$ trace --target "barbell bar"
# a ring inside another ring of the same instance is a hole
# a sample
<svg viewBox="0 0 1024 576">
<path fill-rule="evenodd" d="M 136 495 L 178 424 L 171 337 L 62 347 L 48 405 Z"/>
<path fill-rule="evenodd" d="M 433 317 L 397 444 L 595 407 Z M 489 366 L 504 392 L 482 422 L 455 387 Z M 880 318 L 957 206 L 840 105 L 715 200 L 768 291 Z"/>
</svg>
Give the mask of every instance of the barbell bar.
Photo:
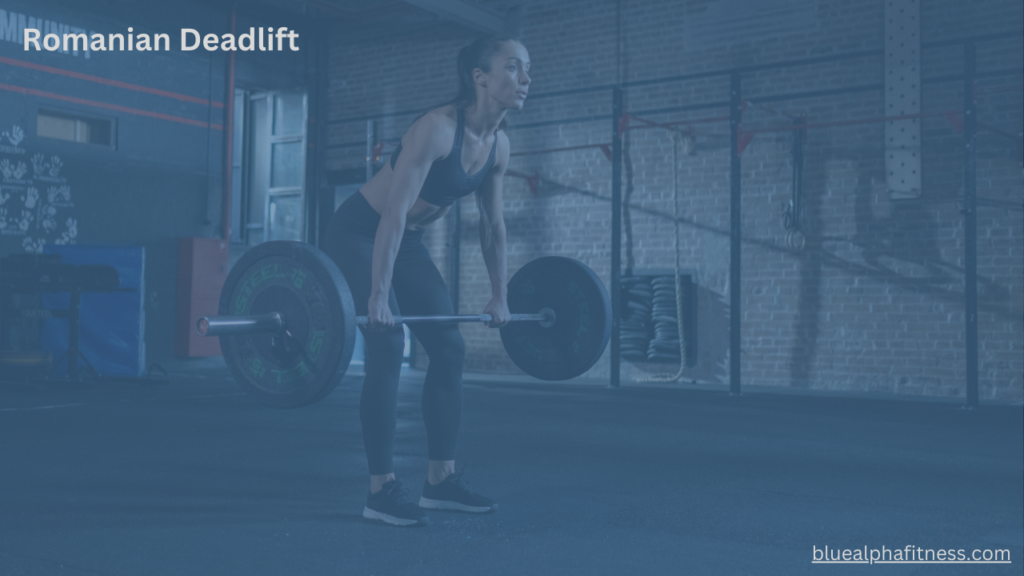
<svg viewBox="0 0 1024 576">
<path fill-rule="evenodd" d="M 286 321 L 277 311 L 266 314 L 242 316 L 224 316 L 204 317 L 198 318 L 196 328 L 199 335 L 206 336 L 218 336 L 228 334 L 259 333 L 282 333 L 286 327 Z M 473 322 L 490 323 L 494 318 L 489 314 L 476 315 L 398 316 L 393 317 L 395 324 L 443 322 L 469 323 Z M 531 321 L 538 322 L 542 325 L 553 325 L 556 320 L 554 311 L 548 307 L 535 314 L 511 314 L 510 322 L 520 322 Z M 369 325 L 368 316 L 357 316 L 354 323 L 358 326 Z"/>
</svg>

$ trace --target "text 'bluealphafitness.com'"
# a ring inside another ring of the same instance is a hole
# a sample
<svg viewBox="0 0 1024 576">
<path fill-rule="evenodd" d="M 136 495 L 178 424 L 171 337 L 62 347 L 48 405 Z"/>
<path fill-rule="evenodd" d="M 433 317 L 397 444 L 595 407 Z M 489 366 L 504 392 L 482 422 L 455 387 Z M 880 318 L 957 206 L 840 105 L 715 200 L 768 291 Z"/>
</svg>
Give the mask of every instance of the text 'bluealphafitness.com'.
<svg viewBox="0 0 1024 576">
<path fill-rule="evenodd" d="M 837 549 L 826 546 L 820 549 L 813 545 L 812 564 L 1011 564 L 1010 551 L 1006 549 L 976 549 L 969 551 L 962 549 L 928 549 L 909 545 L 903 548 L 890 549 L 884 546 L 879 549 L 866 547 L 853 549 Z"/>
</svg>

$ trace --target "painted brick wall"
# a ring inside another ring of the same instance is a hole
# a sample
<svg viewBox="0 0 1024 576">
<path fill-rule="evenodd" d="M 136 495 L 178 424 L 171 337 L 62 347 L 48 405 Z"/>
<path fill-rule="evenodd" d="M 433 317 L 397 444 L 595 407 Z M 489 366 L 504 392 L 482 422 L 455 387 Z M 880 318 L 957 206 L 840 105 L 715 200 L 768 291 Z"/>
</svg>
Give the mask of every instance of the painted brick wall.
<svg viewBox="0 0 1024 576">
<path fill-rule="evenodd" d="M 784 132 L 758 134 L 743 154 L 742 369 L 744 384 L 950 396 L 963 394 L 965 375 L 963 299 L 962 138 L 942 116 L 923 119 L 923 194 L 919 200 L 890 201 L 886 189 L 882 123 L 809 130 L 805 157 L 803 228 L 807 243 L 800 251 L 787 247 L 781 214 L 791 195 L 791 134 Z M 761 3 L 737 0 L 634 1 L 616 2 L 561 1 L 525 3 L 522 38 L 533 59 L 531 95 L 523 111 L 510 116 L 512 152 L 610 142 L 611 90 L 543 97 L 547 93 L 627 82 L 626 110 L 657 122 L 726 116 L 728 76 L 643 85 L 644 80 L 881 49 L 883 45 L 883 3 L 796 1 Z M 662 129 L 627 132 L 623 190 L 628 197 L 629 239 L 624 238 L 623 263 L 638 268 L 673 268 L 673 220 L 681 233 L 680 267 L 698 269 L 700 286 L 700 355 L 686 379 L 723 384 L 728 382 L 729 134 L 727 122 L 694 124 L 697 154 L 678 158 L 678 187 L 674 187 L 672 136 Z M 978 211 L 980 377 L 982 398 L 1022 399 L 1024 360 L 1021 152 L 1009 139 L 982 132 L 978 146 L 978 196 L 992 201 Z M 536 196 L 521 178 L 505 178 L 510 275 L 530 259 L 549 254 L 569 255 L 591 266 L 606 283 L 610 276 L 611 165 L 599 148 L 513 158 L 512 169 L 543 179 Z M 419 110 L 453 95 L 455 54 L 475 36 L 448 34 L 412 40 L 388 38 L 355 46 L 336 36 L 332 44 L 330 109 L 329 170 L 362 166 L 367 116 Z M 922 8 L 922 41 L 928 43 L 999 32 L 1016 32 L 1010 38 L 978 44 L 978 71 L 1010 73 L 979 79 L 978 88 L 1018 87 L 982 97 L 978 119 L 1012 135 L 1021 133 L 1021 4 L 1010 0 L 971 2 L 929 2 Z M 771 101 L 771 109 L 819 123 L 883 116 L 881 55 L 872 54 L 850 60 L 744 73 L 743 92 L 748 100 L 815 91 L 856 89 L 845 93 Z M 961 108 L 962 46 L 951 44 L 922 51 L 922 110 L 931 111 Z M 489 298 L 488 282 L 476 236 L 476 207 L 470 198 L 463 200 L 461 311 L 478 312 Z M 516 373 L 493 330 L 465 325 L 468 371 Z M 790 118 L 750 105 L 743 116 L 747 130 L 790 123 Z M 449 270 L 444 222 L 427 238 L 442 274 Z M 416 114 L 382 117 L 382 138 L 399 138 Z M 622 362 L 625 378 L 675 370 L 674 366 Z M 587 375 L 607 377 L 608 353 Z M 663 111 L 699 104 L 713 104 L 697 111 Z M 508 4 L 480 1 L 480 5 L 502 11 Z"/>
</svg>

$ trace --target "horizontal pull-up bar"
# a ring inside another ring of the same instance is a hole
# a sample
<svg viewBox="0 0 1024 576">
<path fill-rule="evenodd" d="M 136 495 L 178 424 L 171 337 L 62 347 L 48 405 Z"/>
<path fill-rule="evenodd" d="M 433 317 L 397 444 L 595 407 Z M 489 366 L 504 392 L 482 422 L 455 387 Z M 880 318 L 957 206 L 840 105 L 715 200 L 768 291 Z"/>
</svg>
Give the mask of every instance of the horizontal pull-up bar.
<svg viewBox="0 0 1024 576">
<path fill-rule="evenodd" d="M 930 117 L 959 115 L 962 111 L 955 109 L 942 111 L 914 114 L 874 117 L 830 122 L 793 124 L 782 126 L 771 126 L 747 130 L 743 129 L 743 133 L 752 134 L 775 132 L 790 132 L 796 129 L 802 130 L 857 125 L 879 123 L 890 121 L 917 119 Z"/>
<path fill-rule="evenodd" d="M 537 155 L 558 152 L 569 151 L 583 149 L 600 148 L 608 159 L 611 160 L 611 143 L 605 144 L 595 144 L 556 148 L 540 150 L 518 152 L 510 154 L 510 156 L 516 156 Z"/>
</svg>

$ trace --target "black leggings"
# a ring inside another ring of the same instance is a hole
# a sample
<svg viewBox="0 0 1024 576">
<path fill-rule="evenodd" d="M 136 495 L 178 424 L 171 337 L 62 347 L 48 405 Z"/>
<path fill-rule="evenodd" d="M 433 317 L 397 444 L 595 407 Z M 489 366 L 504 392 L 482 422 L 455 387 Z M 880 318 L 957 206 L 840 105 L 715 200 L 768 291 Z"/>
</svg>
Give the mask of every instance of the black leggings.
<svg viewBox="0 0 1024 576">
<path fill-rule="evenodd" d="M 454 460 L 462 406 L 462 373 L 465 345 L 456 323 L 421 323 L 409 325 L 430 358 L 422 393 L 422 413 L 427 433 L 428 456 L 430 460 Z M 360 413 L 365 450 L 371 476 L 393 473 L 393 448 L 396 425 L 397 392 L 404 349 L 404 332 L 399 324 L 383 332 L 362 331 L 365 341 L 365 375 L 360 404 Z M 351 290 L 357 314 L 367 315 L 370 294 L 373 246 L 380 216 L 358 191 L 340 206 L 329 224 L 324 245 L 325 251 L 339 267 Z M 423 232 L 405 231 L 393 268 L 389 305 L 392 315 L 452 315 L 453 309 L 448 290 L 422 241 Z"/>
</svg>

